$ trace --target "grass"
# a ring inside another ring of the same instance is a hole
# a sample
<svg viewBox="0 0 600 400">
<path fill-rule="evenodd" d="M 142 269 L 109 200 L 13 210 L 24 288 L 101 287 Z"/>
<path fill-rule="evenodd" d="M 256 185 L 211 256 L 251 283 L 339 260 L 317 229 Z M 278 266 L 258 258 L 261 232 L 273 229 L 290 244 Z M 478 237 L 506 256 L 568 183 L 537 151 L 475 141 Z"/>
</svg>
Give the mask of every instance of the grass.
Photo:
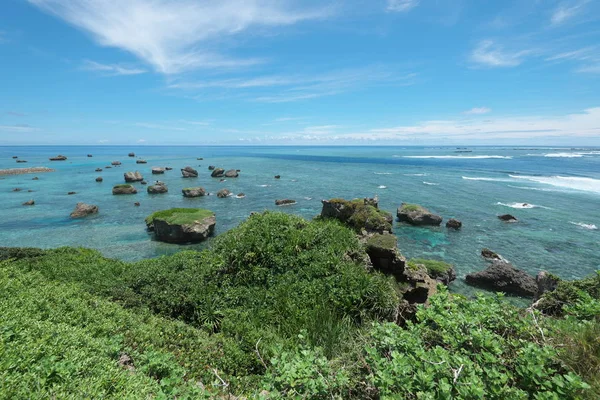
<svg viewBox="0 0 600 400">
<path fill-rule="evenodd" d="M 425 210 L 422 206 L 414 204 L 410 204 L 406 203 L 401 206 L 401 211 L 408 212 L 414 212 L 421 211 L 425 211 Z"/>
<path fill-rule="evenodd" d="M 156 219 L 163 220 L 170 224 L 190 224 L 195 222 L 215 215 L 212 211 L 203 209 L 191 208 L 172 208 L 172 209 L 157 211 L 145 218 L 146 224 L 151 224 Z"/>
<path fill-rule="evenodd" d="M 407 264 L 411 269 L 415 270 L 419 269 L 418 265 L 422 265 L 426 267 L 427 271 L 430 276 L 435 277 L 442 275 L 449 271 L 452 267 L 452 265 L 442 261 L 427 259 L 423 259 L 418 258 L 409 260 Z"/>
<path fill-rule="evenodd" d="M 134 187 L 133 185 L 129 184 L 118 184 L 113 186 L 115 187 L 113 188 L 127 188 Z"/>
<path fill-rule="evenodd" d="M 368 240 L 366 244 L 368 248 L 374 248 L 393 249 L 397 247 L 397 239 L 395 235 L 387 234 L 378 234 L 371 236 Z"/>
</svg>

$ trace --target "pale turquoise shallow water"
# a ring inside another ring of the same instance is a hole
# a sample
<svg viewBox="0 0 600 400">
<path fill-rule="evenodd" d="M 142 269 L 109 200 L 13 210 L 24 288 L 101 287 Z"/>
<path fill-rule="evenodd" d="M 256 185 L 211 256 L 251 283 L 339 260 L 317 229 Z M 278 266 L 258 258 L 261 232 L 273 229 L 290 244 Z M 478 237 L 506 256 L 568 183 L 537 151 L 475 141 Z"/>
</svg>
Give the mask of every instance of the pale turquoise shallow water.
<svg viewBox="0 0 600 400">
<path fill-rule="evenodd" d="M 144 217 L 153 211 L 173 207 L 203 207 L 217 212 L 217 234 L 231 229 L 246 218 L 251 211 L 276 210 L 311 218 L 320 212 L 322 199 L 336 197 L 351 198 L 378 195 L 382 208 L 393 213 L 402 202 L 420 203 L 446 218 L 455 217 L 464 222 L 461 232 L 452 232 L 444 228 L 418 228 L 394 224 L 401 251 L 408 257 L 439 258 L 455 264 L 459 278 L 454 285 L 456 290 L 465 290 L 461 279 L 469 272 L 486 267 L 479 254 L 482 247 L 490 247 L 532 274 L 544 268 L 565 278 L 580 278 L 600 268 L 600 170 L 600 149 L 576 149 L 473 147 L 466 153 L 457 153 L 457 148 L 390 147 L 108 147 L 0 147 L 0 168 L 44 166 L 55 168 L 57 172 L 0 177 L 0 246 L 30 246 L 47 248 L 67 245 L 97 248 L 107 256 L 132 260 L 176 252 L 184 247 L 154 242 L 145 230 Z M 123 183 L 123 172 L 139 170 L 150 184 L 155 178 L 167 182 L 169 194 L 150 196 L 138 182 L 138 195 L 113 197 L 110 190 L 114 184 Z M 244 192 L 247 197 L 220 199 L 215 196 L 192 199 L 182 198 L 181 188 L 201 185 L 211 192 L 227 187 L 234 193 Z M 78 201 L 99 205 L 100 214 L 81 220 L 71 220 L 68 216 Z M 242 169 L 240 177 L 222 182 L 209 176 L 208 165 Z M 198 169 L 200 176 L 196 179 L 182 179 L 179 169 L 188 165 Z M 509 212 L 521 220 L 516 224 L 502 224 L 495 216 Z M 280 198 L 296 199 L 298 204 L 287 207 L 275 207 L 274 200 Z M 151 176 L 151 166 L 170 166 L 174 169 L 162 175 Z M 124 165 L 95 173 L 97 167 L 103 168 L 117 159 Z M 49 162 L 48 157 L 63 153 L 69 160 L 62 162 Z M 28 164 L 16 164 L 13 155 L 28 160 Z M 27 207 L 20 205 L 30 199 L 35 199 L 36 206 Z M 515 203 L 529 203 L 534 208 L 516 208 Z M 134 164 L 137 157 L 147 160 L 148 164 Z M 103 183 L 94 182 L 97 175 L 105 178 Z M 185 247 L 198 249 L 211 244 L 205 244 Z M 126 157 L 130 151 L 136 152 L 136 158 Z M 11 192 L 14 187 L 23 188 L 21 192 Z M 281 174 L 280 181 L 272 177 Z M 136 200 L 142 206 L 133 207 Z"/>
</svg>

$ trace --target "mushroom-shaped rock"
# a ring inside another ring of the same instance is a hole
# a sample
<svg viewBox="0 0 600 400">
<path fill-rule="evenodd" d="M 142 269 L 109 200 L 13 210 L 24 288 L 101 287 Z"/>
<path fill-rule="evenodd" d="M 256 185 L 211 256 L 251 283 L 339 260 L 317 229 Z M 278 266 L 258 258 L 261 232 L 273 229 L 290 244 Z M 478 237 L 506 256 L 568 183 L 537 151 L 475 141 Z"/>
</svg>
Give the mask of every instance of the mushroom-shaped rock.
<svg viewBox="0 0 600 400">
<path fill-rule="evenodd" d="M 135 157 L 135 153 L 134 152 L 130 152 L 129 154 L 128 152 L 128 157 Z"/>
<path fill-rule="evenodd" d="M 204 188 L 200 187 L 188 187 L 190 188 L 186 188 L 182 189 L 182 193 L 184 197 L 190 198 L 199 197 L 207 195 L 207 193 Z"/>
<path fill-rule="evenodd" d="M 275 200 L 275 205 L 280 206 L 292 205 L 297 203 L 296 200 L 290 199 L 277 199 L 279 200 Z"/>
<path fill-rule="evenodd" d="M 164 174 L 165 170 L 165 168 L 159 167 L 152 167 L 151 172 L 152 170 L 152 174 Z"/>
<path fill-rule="evenodd" d="M 136 182 L 143 181 L 143 177 L 139 171 L 134 171 L 136 172 L 128 172 L 124 173 L 124 176 L 125 182 Z"/>
<path fill-rule="evenodd" d="M 381 210 L 374 206 L 373 199 L 361 199 L 347 200 L 336 198 L 337 199 L 322 200 L 322 205 L 321 217 L 326 218 L 334 218 L 346 224 L 358 232 L 364 231 L 382 233 L 391 232 L 393 219 L 391 214 Z"/>
<path fill-rule="evenodd" d="M 499 215 L 498 217 L 500 220 L 509 223 L 513 223 L 518 222 L 518 219 L 512 215 L 509 214 Z"/>
<path fill-rule="evenodd" d="M 167 187 L 164 183 L 160 182 L 159 183 L 149 186 L 148 185 L 147 192 L 150 194 L 158 194 L 165 193 L 169 192 Z"/>
<path fill-rule="evenodd" d="M 28 201 L 27 201 L 23 203 L 21 204 L 25 206 L 30 206 L 35 205 L 35 201 L 33 199 Z"/>
<path fill-rule="evenodd" d="M 457 230 L 461 228 L 462 226 L 462 222 L 456 219 L 452 218 L 446 222 L 446 227 L 450 229 L 454 229 Z"/>
<path fill-rule="evenodd" d="M 146 218 L 146 223 L 149 230 L 154 232 L 155 238 L 160 241 L 171 243 L 182 243 L 199 242 L 205 240 L 213 233 L 216 222 L 216 218 L 214 213 L 208 210 L 192 208 L 176 208 L 168 210 L 157 211 Z"/>
<path fill-rule="evenodd" d="M 238 171 L 234 169 L 230 169 L 224 173 L 224 176 L 230 178 L 237 178 L 239 175 Z"/>
<path fill-rule="evenodd" d="M 135 194 L 137 193 L 137 189 L 133 186 L 129 184 L 118 184 L 120 185 L 115 185 L 112 190 L 112 194 L 115 195 Z"/>
<path fill-rule="evenodd" d="M 186 168 L 181 169 L 182 175 L 185 178 L 193 178 L 198 177 L 198 171 L 193 168 L 189 166 L 184 167 Z"/>
<path fill-rule="evenodd" d="M 105 169 L 110 169 L 113 167 L 109 166 L 106 166 Z"/>
<path fill-rule="evenodd" d="M 142 159 L 138 159 L 137 161 L 136 159 L 136 164 L 146 164 L 147 162 L 147 161 Z"/>
<path fill-rule="evenodd" d="M 116 166 L 122 165 L 121 164 L 121 162 L 119 161 L 113 161 L 112 160 L 111 165 Z"/>
<path fill-rule="evenodd" d="M 217 197 L 221 198 L 225 198 L 230 196 L 233 194 L 227 189 L 222 189 L 217 192 Z"/>
<path fill-rule="evenodd" d="M 96 167 L 95 172 L 102 172 L 102 168 L 97 168 Z"/>
<path fill-rule="evenodd" d="M 94 180 L 97 182 L 103 182 L 103 178 L 102 177 L 98 177 Z"/>
<path fill-rule="evenodd" d="M 211 177 L 219 178 L 224 176 L 225 172 L 225 170 L 221 168 L 214 168 L 214 169 L 211 174 Z"/>
<path fill-rule="evenodd" d="M 57 156 L 49 158 L 50 161 L 62 161 L 67 160 L 67 157 L 63 155 L 57 155 Z"/>
<path fill-rule="evenodd" d="M 537 286 L 535 278 L 522 270 L 516 269 L 513 265 L 506 261 L 502 260 L 494 260 L 491 266 L 482 271 L 466 275 L 466 283 L 470 285 L 493 291 L 499 291 L 519 296 L 532 297 L 536 294 Z"/>
<path fill-rule="evenodd" d="M 98 213 L 98 208 L 96 205 L 92 205 L 79 202 L 76 206 L 73 212 L 70 214 L 71 218 L 80 218 L 93 214 Z"/>
<path fill-rule="evenodd" d="M 439 226 L 442 222 L 442 217 L 441 217 L 430 212 L 430 211 L 419 205 L 403 203 L 398 209 L 397 214 L 398 220 L 402 222 L 406 222 L 412 225 L 421 226 Z"/>
</svg>

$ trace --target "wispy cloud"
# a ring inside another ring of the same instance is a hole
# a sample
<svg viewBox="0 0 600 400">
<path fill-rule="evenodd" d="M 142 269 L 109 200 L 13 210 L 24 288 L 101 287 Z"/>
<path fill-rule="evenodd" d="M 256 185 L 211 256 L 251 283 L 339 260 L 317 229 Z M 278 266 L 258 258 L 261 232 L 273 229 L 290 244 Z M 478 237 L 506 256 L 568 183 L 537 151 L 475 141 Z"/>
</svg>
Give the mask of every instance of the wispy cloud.
<svg viewBox="0 0 600 400">
<path fill-rule="evenodd" d="M 27 133 L 37 131 L 38 129 L 31 126 L 27 124 L 17 124 L 13 125 L 0 125 L 0 131 L 10 132 L 21 133 Z"/>
<path fill-rule="evenodd" d="M 469 110 L 463 112 L 463 114 L 468 115 L 480 115 L 490 113 L 492 110 L 490 108 L 486 107 L 476 107 Z"/>
<path fill-rule="evenodd" d="M 589 0 L 575 1 L 564 2 L 555 9 L 552 14 L 550 20 L 551 24 L 555 26 L 563 23 L 579 14 L 583 9 L 585 5 L 589 2 Z"/>
<path fill-rule="evenodd" d="M 523 62 L 525 57 L 533 53 L 533 50 L 507 51 L 501 45 L 497 45 L 493 40 L 481 40 L 471 54 L 471 61 L 477 64 L 492 67 L 514 67 L 519 65 Z"/>
<path fill-rule="evenodd" d="M 580 67 L 575 70 L 575 72 L 583 73 L 600 74 L 600 63 L 595 63 L 597 64 L 588 65 Z"/>
<path fill-rule="evenodd" d="M 164 130 L 177 131 L 184 131 L 187 129 L 178 126 L 166 125 L 153 123 L 139 122 L 134 124 L 133 125 L 133 126 L 145 128 L 150 129 Z"/>
<path fill-rule="evenodd" d="M 568 60 L 587 61 L 592 59 L 596 59 L 600 57 L 600 53 L 597 47 L 591 46 L 572 51 L 560 53 L 546 58 L 546 61 L 559 61 Z"/>
<path fill-rule="evenodd" d="M 18 117 L 22 117 L 26 116 L 26 114 L 21 112 L 13 111 L 7 111 L 6 114 L 7 115 Z"/>
<path fill-rule="evenodd" d="M 185 124 L 197 126 L 207 126 L 211 125 L 211 122 L 207 121 L 196 121 L 184 120 L 180 120 L 180 122 Z"/>
<path fill-rule="evenodd" d="M 301 21 L 326 17 L 332 13 L 332 7 L 321 7 L 314 9 L 294 7 L 293 0 L 231 0 L 209 1 L 183 0 L 121 0 L 117 1 L 99 0 L 27 0 L 32 4 L 49 13 L 55 15 L 91 35 L 97 43 L 103 46 L 119 48 L 131 53 L 152 66 L 160 73 L 171 74 L 201 68 L 225 68 L 252 65 L 262 61 L 255 59 L 238 59 L 225 56 L 217 49 L 224 38 L 237 35 L 255 27 L 269 27 L 295 24 Z"/>
<path fill-rule="evenodd" d="M 419 5 L 420 0 L 387 0 L 387 5 L 386 10 L 389 12 L 405 12 L 409 11 Z"/>
<path fill-rule="evenodd" d="M 104 64 L 89 60 L 85 60 L 82 66 L 83 70 L 100 72 L 110 76 L 127 75 L 136 75 L 146 73 L 147 71 L 143 69 L 129 67 L 118 64 Z"/>
<path fill-rule="evenodd" d="M 144 143 L 147 141 L 144 139 L 140 139 L 136 142 L 139 143 Z"/>
</svg>

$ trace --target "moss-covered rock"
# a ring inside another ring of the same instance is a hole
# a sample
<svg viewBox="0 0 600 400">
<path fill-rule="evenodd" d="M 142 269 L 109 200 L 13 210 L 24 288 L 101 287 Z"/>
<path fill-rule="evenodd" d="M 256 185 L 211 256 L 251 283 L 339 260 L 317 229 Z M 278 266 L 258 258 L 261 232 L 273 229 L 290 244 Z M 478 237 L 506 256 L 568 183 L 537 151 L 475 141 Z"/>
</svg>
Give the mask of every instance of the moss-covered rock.
<svg viewBox="0 0 600 400">
<path fill-rule="evenodd" d="M 192 208 L 173 208 L 173 209 L 158 211 L 148 216 L 145 221 L 149 230 L 153 231 L 157 240 L 172 243 L 186 243 L 202 241 L 206 239 L 213 233 L 216 222 L 215 214 L 211 211 L 202 209 Z"/>
<path fill-rule="evenodd" d="M 439 226 L 442 222 L 442 217 L 438 215 L 432 213 L 425 208 L 419 205 L 406 203 L 402 203 L 402 205 L 398 208 L 397 212 L 397 216 L 398 220 L 402 222 L 406 222 L 412 225 L 423 226 Z"/>
<path fill-rule="evenodd" d="M 383 233 L 392 231 L 392 218 L 391 214 L 378 209 L 375 203 L 369 199 L 355 199 L 350 201 L 337 198 L 329 200 L 322 200 L 323 207 L 321 214 L 321 218 L 335 218 L 346 224 L 358 232 L 362 231 Z"/>
<path fill-rule="evenodd" d="M 407 264 L 409 268 L 413 269 L 418 269 L 420 265 L 425 267 L 429 276 L 447 285 L 451 282 L 456 279 L 456 273 L 454 268 L 451 264 L 441 261 L 437 260 L 423 259 L 418 258 L 409 260 Z"/>
<path fill-rule="evenodd" d="M 129 184 L 118 184 L 113 187 L 112 192 L 113 195 L 136 194 L 137 193 L 137 189 L 133 186 Z"/>
</svg>

